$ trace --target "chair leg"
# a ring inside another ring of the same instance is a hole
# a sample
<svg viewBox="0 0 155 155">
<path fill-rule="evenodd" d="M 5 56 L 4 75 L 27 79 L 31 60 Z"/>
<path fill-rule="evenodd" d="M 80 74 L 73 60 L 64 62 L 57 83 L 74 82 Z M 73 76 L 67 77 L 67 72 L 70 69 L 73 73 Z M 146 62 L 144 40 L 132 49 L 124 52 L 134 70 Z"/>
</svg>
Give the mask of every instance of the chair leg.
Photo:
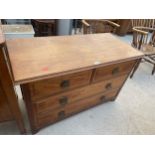
<svg viewBox="0 0 155 155">
<path fill-rule="evenodd" d="M 155 63 L 152 71 L 152 76 L 155 72 Z"/>
<path fill-rule="evenodd" d="M 136 63 L 130 76 L 130 78 L 132 78 L 139 65 L 141 61 L 142 60 L 138 60 Z"/>
</svg>

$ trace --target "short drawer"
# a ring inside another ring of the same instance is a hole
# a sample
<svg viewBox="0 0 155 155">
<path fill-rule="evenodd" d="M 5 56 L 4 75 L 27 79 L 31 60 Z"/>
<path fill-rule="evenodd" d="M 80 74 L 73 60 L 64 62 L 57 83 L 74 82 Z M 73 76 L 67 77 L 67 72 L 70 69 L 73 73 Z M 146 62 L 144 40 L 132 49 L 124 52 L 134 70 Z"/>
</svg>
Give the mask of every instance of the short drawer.
<svg viewBox="0 0 155 155">
<path fill-rule="evenodd" d="M 90 97 L 99 93 L 108 92 L 114 89 L 119 88 L 122 86 L 127 76 L 128 75 L 125 75 L 118 77 L 108 80 L 107 80 L 90 85 L 80 88 L 79 88 L 75 90 L 66 92 L 57 95 L 51 96 L 53 97 L 48 97 L 48 98 L 41 101 L 35 102 L 34 105 L 37 112 L 43 115 L 47 113 L 49 111 L 51 111 L 58 108 L 63 108 L 68 105 L 81 99 L 83 99 L 87 97 Z"/>
<path fill-rule="evenodd" d="M 120 74 L 125 74 L 130 72 L 132 69 L 136 61 L 135 60 L 133 61 L 125 62 L 112 65 L 98 68 L 96 69 L 94 74 L 93 81 L 94 82 L 95 82 L 106 79 L 112 78 L 118 76 L 122 75 Z"/>
<path fill-rule="evenodd" d="M 117 95 L 118 91 L 118 89 L 115 90 L 107 93 L 104 93 L 98 94 L 89 98 L 75 102 L 69 105 L 68 105 L 62 109 L 53 110 L 53 111 L 49 113 L 48 112 L 46 116 L 40 115 L 38 114 L 37 120 L 38 124 L 40 127 L 48 124 L 53 123 L 57 121 L 65 118 L 76 113 L 89 108 L 101 103 L 108 102 L 106 101 L 114 100 L 116 95 Z"/>
<path fill-rule="evenodd" d="M 29 85 L 30 93 L 32 101 L 35 101 L 48 96 L 52 95 L 56 93 L 61 92 L 68 90 L 72 88 L 74 88 L 89 84 L 91 76 L 92 70 L 88 70 L 90 71 L 79 72 L 81 73 L 76 73 L 59 77 L 49 79 L 27 84 Z"/>
</svg>

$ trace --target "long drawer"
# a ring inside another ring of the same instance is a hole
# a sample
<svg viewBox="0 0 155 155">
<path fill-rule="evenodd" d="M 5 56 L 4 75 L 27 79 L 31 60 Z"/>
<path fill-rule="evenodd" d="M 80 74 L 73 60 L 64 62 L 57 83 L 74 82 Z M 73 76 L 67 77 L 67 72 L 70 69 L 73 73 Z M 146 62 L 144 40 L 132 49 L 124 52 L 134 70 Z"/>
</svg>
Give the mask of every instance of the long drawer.
<svg viewBox="0 0 155 155">
<path fill-rule="evenodd" d="M 119 76 L 123 74 L 128 74 L 131 70 L 136 61 L 134 60 L 135 61 L 130 61 L 116 64 L 108 66 L 102 67 L 96 69 L 93 77 L 93 82 L 95 82 L 107 79 L 113 78 L 117 76 Z"/>
<path fill-rule="evenodd" d="M 55 110 L 52 111 L 45 116 L 45 115 L 38 114 L 37 117 L 37 125 L 40 127 L 50 124 L 65 118 L 76 113 L 86 109 L 90 107 L 92 107 L 98 104 L 109 101 L 114 99 L 117 94 L 119 89 L 117 89 L 112 91 L 111 91 L 107 93 L 101 93 L 96 95 L 92 97 L 87 98 L 82 100 L 80 100 L 71 104 L 66 105 L 64 108 Z"/>
<path fill-rule="evenodd" d="M 58 108 L 62 108 L 71 103 L 84 98 L 100 93 L 105 92 L 107 92 L 117 88 L 120 88 L 123 84 L 125 80 L 127 77 L 127 75 L 123 75 L 123 76 L 118 77 L 108 80 L 107 80 L 90 85 L 80 88 L 76 89 L 72 91 L 68 91 L 57 95 L 52 96 L 43 100 L 36 102 L 34 102 L 34 105 L 37 112 L 38 113 L 46 114 L 47 111 L 52 110 Z"/>
<path fill-rule="evenodd" d="M 56 93 L 61 92 L 68 90 L 72 88 L 75 88 L 89 84 L 92 72 L 92 70 L 88 70 L 88 71 L 81 72 L 67 75 L 59 77 L 49 79 L 41 81 L 30 83 L 28 84 L 30 92 L 32 102 L 33 101 L 39 100 L 46 97 L 47 97 Z"/>
</svg>

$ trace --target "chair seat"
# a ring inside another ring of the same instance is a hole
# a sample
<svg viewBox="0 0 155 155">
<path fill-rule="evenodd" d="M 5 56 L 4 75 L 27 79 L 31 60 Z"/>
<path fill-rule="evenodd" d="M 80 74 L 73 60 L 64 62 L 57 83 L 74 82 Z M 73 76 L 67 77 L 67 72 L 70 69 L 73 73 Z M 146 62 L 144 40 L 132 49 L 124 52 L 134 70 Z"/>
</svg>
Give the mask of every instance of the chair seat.
<svg viewBox="0 0 155 155">
<path fill-rule="evenodd" d="M 141 51 L 146 55 L 155 55 L 155 47 L 152 46 L 148 44 L 143 44 L 141 47 Z"/>
</svg>

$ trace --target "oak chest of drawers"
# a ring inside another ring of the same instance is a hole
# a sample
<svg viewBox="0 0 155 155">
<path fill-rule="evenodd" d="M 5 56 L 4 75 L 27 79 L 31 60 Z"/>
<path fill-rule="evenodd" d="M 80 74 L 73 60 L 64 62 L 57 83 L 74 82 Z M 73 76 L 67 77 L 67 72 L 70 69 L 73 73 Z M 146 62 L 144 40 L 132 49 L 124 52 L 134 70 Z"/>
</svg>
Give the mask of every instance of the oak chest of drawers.
<svg viewBox="0 0 155 155">
<path fill-rule="evenodd" d="M 34 133 L 43 127 L 47 125 L 63 119 L 76 113 L 104 102 L 115 100 L 119 92 L 136 62 L 142 57 L 142 54 L 128 45 L 110 34 L 91 34 L 89 35 L 63 36 L 59 37 L 45 37 L 29 39 L 16 39 L 7 42 L 8 53 L 15 84 L 20 84 L 22 89 L 24 99 L 26 104 L 32 131 Z"/>
</svg>

